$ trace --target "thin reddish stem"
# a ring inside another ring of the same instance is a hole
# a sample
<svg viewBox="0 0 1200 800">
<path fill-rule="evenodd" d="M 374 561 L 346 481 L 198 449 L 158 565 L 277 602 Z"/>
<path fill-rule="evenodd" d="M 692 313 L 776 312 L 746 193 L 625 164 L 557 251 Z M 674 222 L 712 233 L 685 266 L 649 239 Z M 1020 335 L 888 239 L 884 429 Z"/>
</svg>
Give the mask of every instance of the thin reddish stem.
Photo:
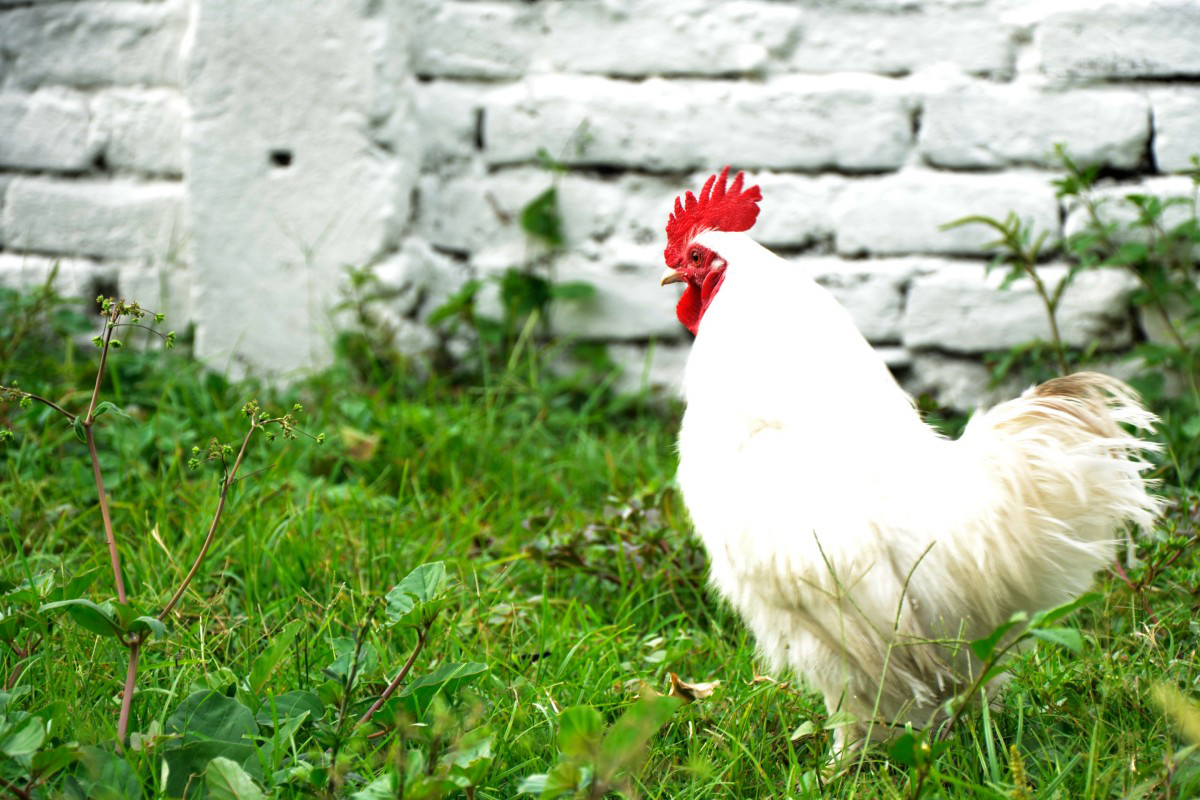
<svg viewBox="0 0 1200 800">
<path fill-rule="evenodd" d="M 32 393 L 13 387 L 6 387 L 0 386 L 0 392 L 10 391 L 14 391 L 21 396 L 27 397 L 31 400 L 45 405 L 58 412 L 68 419 L 74 421 L 76 416 L 67 411 L 59 405 L 48 399 Z"/>
<path fill-rule="evenodd" d="M 84 421 L 85 425 L 90 426 L 94 418 L 94 412 L 102 382 L 104 371 L 117 317 L 115 307 L 113 312 L 105 318 L 105 328 L 101 350 L 100 362 L 94 387 L 87 414 Z"/>
<path fill-rule="evenodd" d="M 130 718 L 132 701 L 136 686 L 136 682 L 141 646 L 141 638 L 135 637 L 129 644 L 129 662 L 126 679 L 118 721 L 117 742 L 119 748 L 124 748 Z"/>
<path fill-rule="evenodd" d="M 418 630 L 418 643 L 398 674 L 391 682 L 383 693 L 363 716 L 356 722 L 356 727 L 361 726 L 370 720 L 373 716 L 400 686 L 415 663 L 417 657 L 423 648 L 431 622 Z"/>
<path fill-rule="evenodd" d="M 120 563 L 120 558 L 110 513 L 103 479 L 98 460 L 98 456 L 93 431 L 91 425 L 85 424 L 85 433 L 93 470 L 93 475 L 98 491 L 99 501 L 117 592 L 119 602 L 126 603 L 126 595 Z"/>
<path fill-rule="evenodd" d="M 168 603 L 158 615 L 159 620 L 164 620 L 179 601 L 199 569 L 215 536 L 216 531 L 224 509 L 229 489 L 233 484 L 250 441 L 258 425 L 252 422 L 251 428 L 246 435 L 233 465 L 223 481 L 217 507 L 201 548 L 189 572 Z"/>
</svg>

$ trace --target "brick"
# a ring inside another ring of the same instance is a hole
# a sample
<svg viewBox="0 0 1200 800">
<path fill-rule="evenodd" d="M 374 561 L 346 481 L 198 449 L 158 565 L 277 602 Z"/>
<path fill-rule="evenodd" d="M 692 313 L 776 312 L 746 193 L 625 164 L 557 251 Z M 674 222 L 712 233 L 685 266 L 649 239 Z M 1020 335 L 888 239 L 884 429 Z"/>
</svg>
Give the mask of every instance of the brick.
<svg viewBox="0 0 1200 800">
<path fill-rule="evenodd" d="M 831 207 L 848 180 L 832 175 L 813 176 L 758 172 L 747 176 L 749 182 L 760 186 L 764 197 L 759 218 L 751 233 L 754 239 L 765 246 L 777 248 L 807 247 L 812 244 L 832 239 L 834 231 Z M 691 180 L 688 187 L 699 187 L 708 176 L 697 174 Z"/>
<path fill-rule="evenodd" d="M 895 343 L 901 341 L 905 296 L 909 282 L 916 276 L 933 270 L 945 262 L 935 259 L 909 258 L 850 260 L 822 256 L 818 257 L 802 257 L 795 259 L 797 267 L 806 271 L 819 283 L 828 289 L 851 315 L 859 331 L 872 343 Z"/>
<path fill-rule="evenodd" d="M 445 161 L 467 161 L 477 153 L 477 138 L 482 136 L 482 113 L 486 91 L 477 84 L 440 80 L 414 86 L 414 102 L 420 129 L 436 135 L 421 137 L 423 167 L 427 170 L 439 169 Z"/>
<path fill-rule="evenodd" d="M 133 89 L 114 89 L 99 93 L 92 101 L 96 139 L 103 143 L 106 160 L 110 168 L 162 175 L 179 176 L 183 170 L 183 122 L 186 104 L 179 92 L 168 89 L 141 90 Z"/>
<path fill-rule="evenodd" d="M 805 17 L 802 35 L 790 61 L 792 69 L 809 72 L 858 71 L 902 75 L 937 64 L 950 64 L 967 73 L 984 75 L 1005 76 L 1013 71 L 1014 33 L 996 14 L 984 8 L 961 11 L 928 4 L 924 7 L 898 12 L 894 9 L 883 12 L 867 10 L 839 11 L 824 9 Z"/>
<path fill-rule="evenodd" d="M 485 156 L 492 165 L 533 161 L 542 147 L 571 165 L 629 167 L 659 171 L 707 168 L 728 163 L 741 167 L 864 171 L 896 168 L 906 159 L 912 142 L 910 97 L 898 82 L 872 76 L 844 75 L 825 77 L 787 76 L 756 84 L 720 81 L 708 82 L 651 80 L 634 84 L 594 77 L 553 75 L 535 77 L 493 93 L 486 110 Z"/>
<path fill-rule="evenodd" d="M 1200 76 L 1200 54 L 1195 43 L 1200 42 L 1200 5 L 1190 0 L 1162 0 L 1152 3 L 1128 3 L 1112 2 L 1101 5 L 1086 4 L 1082 7 L 1049 15 L 1042 20 L 1035 33 L 1035 45 L 1040 57 L 1043 71 L 1051 75 L 1078 78 L 1112 78 L 1119 79 Z"/>
<path fill-rule="evenodd" d="M 94 298 L 97 279 L 111 280 L 115 277 L 118 267 L 112 263 L 103 264 L 90 259 L 49 257 L 22 253 L 0 253 L 0 287 L 20 290 L 42 285 L 55 269 L 53 286 L 59 295 L 68 298 Z"/>
<path fill-rule="evenodd" d="M 957 91 L 935 94 L 925 100 L 919 141 L 922 154 L 931 165 L 955 168 L 992 168 L 1019 165 L 1059 166 L 1053 150 L 1056 144 L 1065 144 L 1069 154 L 1079 163 L 1105 165 L 1123 169 L 1135 169 L 1141 162 L 1150 133 L 1148 102 L 1142 94 L 1119 90 L 1076 90 L 1056 92 L 1041 91 L 1022 84 L 976 85 Z"/>
<path fill-rule="evenodd" d="M 989 407 L 1019 395 L 1027 384 L 1014 376 L 1009 376 L 996 387 L 991 387 L 991 372 L 978 361 L 936 353 L 919 352 L 914 354 L 902 382 L 903 388 L 913 396 L 931 395 L 940 407 L 961 413 L 969 413 L 981 407 Z"/>
<path fill-rule="evenodd" d="M 590 241 L 614 240 L 618 242 L 663 245 L 663 230 L 679 187 L 670 182 L 649 176 L 627 175 L 613 182 L 571 172 L 556 179 L 542 169 L 517 168 L 484 175 L 470 173 L 450 179 L 428 176 L 422 178 L 418 225 L 424 236 L 440 248 L 462 253 L 501 248 L 516 256 L 530 245 L 519 225 L 519 216 L 524 206 L 554 184 L 557 188 L 558 207 L 568 248 Z"/>
<path fill-rule="evenodd" d="M 635 340 L 651 338 L 680 339 L 685 332 L 674 314 L 679 292 L 658 285 L 662 269 L 661 247 L 629 247 L 606 248 L 601 259 L 582 252 L 567 253 L 555 264 L 555 279 L 560 282 L 584 282 L 595 288 L 594 296 L 577 300 L 559 300 L 551 308 L 551 328 L 555 334 L 586 340 Z"/>
<path fill-rule="evenodd" d="M 39 5 L 5 12 L 0 28 L 0 50 L 9 55 L 11 73 L 19 84 L 27 87 L 53 83 L 87 87 L 117 84 L 179 85 L 182 76 L 180 49 L 187 22 L 187 8 L 184 0 L 170 0 L 163 3 L 148 4 L 128 2 L 76 2 Z"/>
<path fill-rule="evenodd" d="M 461 288 L 469 276 L 466 266 L 435 251 L 428 243 L 413 235 L 405 241 L 400 251 L 375 267 L 374 271 L 382 287 L 395 293 L 395 299 L 389 304 L 399 315 L 425 318 L 448 300 L 450 296 Z"/>
<path fill-rule="evenodd" d="M 1192 159 L 1200 154 L 1200 89 L 1188 87 L 1152 91 L 1150 95 L 1153 112 L 1154 137 L 1153 148 L 1155 165 L 1160 172 L 1181 172 L 1194 169 Z"/>
<path fill-rule="evenodd" d="M 633 77 L 653 75 L 692 76 L 721 76 L 763 72 L 773 60 L 773 55 L 786 53 L 795 42 L 801 17 L 800 9 L 772 2 L 734 2 L 714 3 L 701 0 L 572 0 L 548 5 L 546 19 L 548 60 L 555 70 Z"/>
<path fill-rule="evenodd" d="M 14 177 L 10 175 L 0 174 L 0 249 L 2 249 L 6 241 L 5 237 L 4 222 L 4 209 L 7 190 Z"/>
<path fill-rule="evenodd" d="M 1101 185 L 1093 190 L 1098 216 L 1102 222 L 1117 225 L 1112 235 L 1120 241 L 1146 238 L 1130 226 L 1137 220 L 1137 208 L 1125 198 L 1132 194 L 1155 196 L 1165 201 L 1176 201 L 1165 207 L 1162 217 L 1162 224 L 1169 229 L 1182 223 L 1191 216 L 1187 205 L 1177 201 L 1194 197 L 1195 187 L 1190 178 L 1185 176 L 1169 176 L 1145 179 L 1136 183 Z M 1074 201 L 1068 206 L 1064 230 L 1067 235 L 1073 235 L 1085 229 L 1089 223 L 1089 214 L 1082 204 Z"/>
<path fill-rule="evenodd" d="M 967 175 L 908 170 L 892 176 L 851 182 L 840 194 L 832 209 L 838 252 L 846 255 L 930 253 L 979 255 L 988 252 L 986 245 L 995 238 L 994 232 L 979 224 L 942 231 L 939 226 L 969 215 L 988 215 L 1002 220 L 1011 210 L 1038 231 L 1049 231 L 1048 243 L 1054 243 L 1059 237 L 1059 207 L 1047 177 L 1034 174 L 1003 174 Z"/>
<path fill-rule="evenodd" d="M 516 78 L 525 73 L 541 36 L 540 5 L 493 2 L 459 2 L 455 0 L 424 0 L 419 6 L 415 19 L 415 30 L 411 39 L 413 68 L 417 74 L 438 77 L 481 78 Z"/>
<path fill-rule="evenodd" d="M 524 244 L 524 237 L 516 220 L 521 208 L 551 184 L 548 176 L 542 171 L 534 169 L 518 169 L 489 175 L 469 174 L 446 179 L 433 175 L 423 176 L 420 181 L 418 227 L 422 235 L 432 244 L 442 249 L 465 254 L 505 242 Z"/>
<path fill-rule="evenodd" d="M 22 169 L 64 171 L 79 171 L 90 167 L 96 150 L 88 134 L 89 116 L 85 98 L 77 93 L 60 90 L 43 90 L 28 94 L 0 94 L 0 165 Z"/>
<path fill-rule="evenodd" d="M 182 185 L 175 183 L 140 184 L 124 181 L 107 182 L 57 181 L 39 178 L 18 178 L 9 186 L 4 211 L 4 229 L 11 248 L 41 252 L 123 259 L 164 259 L 184 239 L 181 215 Z"/>
<path fill-rule="evenodd" d="M 1006 274 L 998 268 L 985 276 L 983 266 L 974 264 L 953 264 L 913 280 L 909 288 L 903 323 L 904 346 L 914 349 L 929 348 L 958 353 L 979 353 L 1006 349 L 1037 339 L 1050 342 L 1050 328 L 1043 304 L 1029 279 L 1020 279 L 1006 289 L 1000 288 Z M 1117 269 L 1079 272 L 1065 292 L 1056 315 L 1063 343 L 1081 349 L 1097 343 L 1105 350 L 1128 345 L 1131 340 L 1129 297 L 1135 285 L 1130 277 Z M 1039 274 L 1051 292 L 1067 272 L 1064 265 L 1039 266 Z"/>
</svg>

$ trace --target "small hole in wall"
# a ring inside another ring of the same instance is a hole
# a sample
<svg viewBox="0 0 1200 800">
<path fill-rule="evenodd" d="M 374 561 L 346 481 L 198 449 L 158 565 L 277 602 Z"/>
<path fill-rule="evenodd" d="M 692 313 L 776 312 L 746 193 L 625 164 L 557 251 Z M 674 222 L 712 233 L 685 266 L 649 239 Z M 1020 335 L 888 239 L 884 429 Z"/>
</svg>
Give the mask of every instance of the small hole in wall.
<svg viewBox="0 0 1200 800">
<path fill-rule="evenodd" d="M 269 156 L 269 160 L 272 166 L 279 168 L 287 168 L 292 164 L 293 158 L 293 154 L 291 150 L 282 149 L 270 150 Z"/>
<path fill-rule="evenodd" d="M 98 296 L 109 297 L 120 297 L 118 284 L 115 278 L 111 276 L 94 276 L 91 281 L 91 288 L 87 296 L 90 299 Z M 101 308 L 98 302 L 96 306 L 97 312 Z"/>
</svg>

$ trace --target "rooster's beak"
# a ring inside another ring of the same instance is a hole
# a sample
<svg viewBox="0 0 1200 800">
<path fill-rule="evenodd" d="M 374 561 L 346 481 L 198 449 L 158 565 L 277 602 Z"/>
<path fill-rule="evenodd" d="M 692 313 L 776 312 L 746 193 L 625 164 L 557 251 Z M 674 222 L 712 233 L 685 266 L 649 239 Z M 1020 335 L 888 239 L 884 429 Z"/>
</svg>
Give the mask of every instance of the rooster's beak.
<svg viewBox="0 0 1200 800">
<path fill-rule="evenodd" d="M 668 267 L 662 276 L 660 286 L 665 286 L 672 283 L 683 282 L 685 279 L 681 272 L 678 271 L 673 268 Z"/>
</svg>

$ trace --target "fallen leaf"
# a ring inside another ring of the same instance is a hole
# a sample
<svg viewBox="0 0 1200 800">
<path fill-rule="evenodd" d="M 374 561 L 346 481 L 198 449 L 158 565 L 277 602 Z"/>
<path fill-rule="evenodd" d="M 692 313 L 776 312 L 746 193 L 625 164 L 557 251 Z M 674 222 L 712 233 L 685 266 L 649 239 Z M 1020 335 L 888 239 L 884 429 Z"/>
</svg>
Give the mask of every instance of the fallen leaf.
<svg viewBox="0 0 1200 800">
<path fill-rule="evenodd" d="M 365 462 L 371 460 L 378 448 L 380 441 L 380 434 L 369 434 L 344 425 L 339 431 L 345 448 L 346 455 L 352 460 Z"/>
<path fill-rule="evenodd" d="M 716 681 L 696 683 L 687 683 L 679 679 L 675 672 L 669 673 L 671 686 L 667 696 L 680 698 L 686 703 L 709 697 L 716 687 L 720 685 L 721 681 Z"/>
</svg>

